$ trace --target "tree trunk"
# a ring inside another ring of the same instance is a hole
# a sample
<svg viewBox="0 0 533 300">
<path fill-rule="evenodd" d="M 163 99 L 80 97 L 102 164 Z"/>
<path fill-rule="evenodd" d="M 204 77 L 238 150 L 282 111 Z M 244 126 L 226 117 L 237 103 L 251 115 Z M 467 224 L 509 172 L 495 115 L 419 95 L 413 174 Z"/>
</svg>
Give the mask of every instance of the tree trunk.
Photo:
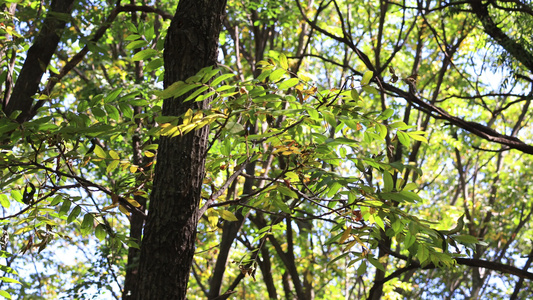
<svg viewBox="0 0 533 300">
<path fill-rule="evenodd" d="M 74 0 L 52 0 L 47 15 L 33 44 L 28 50 L 24 64 L 19 74 L 11 95 L 5 95 L 3 102 L 3 110 L 7 116 L 11 115 L 14 111 L 19 110 L 22 111 L 16 120 L 21 123 L 29 120 L 34 115 L 32 111 L 33 97 L 38 92 L 41 79 L 46 70 L 53 55 L 57 48 L 66 23 L 64 20 L 69 18 L 72 11 Z"/>
<path fill-rule="evenodd" d="M 185 299 L 189 275 L 195 248 L 196 230 L 198 219 L 197 213 L 203 177 L 209 127 L 205 127 L 176 138 L 160 137 L 153 189 L 149 205 L 149 211 L 141 247 L 139 292 L 137 299 Z M 177 81 L 186 79 L 195 74 L 202 68 L 216 63 L 218 41 L 226 0 L 181 0 L 167 33 L 165 44 L 164 61 L 165 73 L 164 84 L 165 88 Z M 208 101 L 182 103 L 183 97 L 176 99 L 166 99 L 163 105 L 163 115 L 179 116 L 189 109 L 204 109 L 208 107 Z"/>
<path fill-rule="evenodd" d="M 128 257 L 126 267 L 126 272 L 124 282 L 122 300 L 136 300 L 137 291 L 139 284 L 139 265 L 140 249 L 133 247 L 128 247 Z M 141 136 L 144 121 L 140 118 L 135 118 L 134 122 L 136 126 L 135 132 L 132 138 L 132 145 L 133 155 L 132 160 L 135 165 L 146 168 L 147 164 L 152 161 L 152 158 L 143 157 L 142 149 L 143 143 Z M 143 215 L 139 214 L 131 214 L 129 219 L 130 223 L 130 239 L 140 245 L 145 219 Z M 144 64 L 142 60 L 134 62 L 135 70 L 135 84 L 141 84 L 144 79 L 143 68 Z M 145 213 L 146 211 L 146 201 L 145 197 L 136 194 L 133 199 L 140 204 L 139 209 Z M 138 173 L 136 186 L 146 180 L 145 173 Z M 136 27 L 139 24 L 137 15 L 134 11 L 131 15 L 131 21 Z M 142 106 L 133 106 L 135 116 L 144 112 Z M 141 21 L 145 21 L 145 14 L 141 14 Z M 141 52 L 141 49 L 136 49 L 135 53 Z"/>
</svg>

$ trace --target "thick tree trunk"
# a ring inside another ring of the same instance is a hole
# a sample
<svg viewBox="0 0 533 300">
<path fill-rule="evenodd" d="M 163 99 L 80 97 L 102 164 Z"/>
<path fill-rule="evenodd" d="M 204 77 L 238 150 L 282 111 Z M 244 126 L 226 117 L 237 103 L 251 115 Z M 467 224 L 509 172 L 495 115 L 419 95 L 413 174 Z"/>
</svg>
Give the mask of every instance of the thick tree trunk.
<svg viewBox="0 0 533 300">
<path fill-rule="evenodd" d="M 148 217 L 141 247 L 139 292 L 137 299 L 185 299 L 189 275 L 195 248 L 196 228 L 198 220 L 197 213 L 203 177 L 208 133 L 209 128 L 205 127 L 183 136 L 173 138 L 161 137 L 159 145 L 153 190 L 150 200 Z M 216 63 L 218 41 L 226 0 L 181 0 L 167 33 L 165 44 L 164 60 L 165 71 L 164 86 L 167 87 L 177 81 L 186 79 L 195 74 L 202 68 Z M 181 99 L 165 99 L 162 114 L 179 116 L 189 109 L 207 109 L 208 102 L 189 102 L 183 103 Z"/>
</svg>

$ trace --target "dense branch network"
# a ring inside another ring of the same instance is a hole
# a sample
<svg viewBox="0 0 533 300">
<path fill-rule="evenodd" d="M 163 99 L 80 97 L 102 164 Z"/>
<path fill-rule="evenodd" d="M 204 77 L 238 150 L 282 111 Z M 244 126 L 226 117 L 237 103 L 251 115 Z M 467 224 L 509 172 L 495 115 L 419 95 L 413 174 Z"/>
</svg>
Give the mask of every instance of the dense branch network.
<svg viewBox="0 0 533 300">
<path fill-rule="evenodd" d="M 404 99 L 419 109 L 431 115 L 437 119 L 442 119 L 471 133 L 486 140 L 507 146 L 507 147 L 521 151 L 528 154 L 533 154 L 533 145 L 528 144 L 513 136 L 502 134 L 489 127 L 479 123 L 465 120 L 459 117 L 451 115 L 443 109 L 421 99 L 413 90 L 407 91 L 401 89 L 391 84 L 384 82 L 380 74 L 375 74 L 373 81 L 377 83 L 381 90 L 389 92 L 396 96 Z M 489 34 L 494 35 L 497 42 L 504 43 L 506 47 L 512 48 L 510 53 L 517 56 L 531 70 L 533 70 L 533 60 L 530 54 L 520 46 L 510 40 L 500 29 L 496 27 L 492 21 L 487 15 L 486 7 L 480 6 L 476 3 L 481 1 L 473 1 L 472 5 L 480 11 L 477 15 L 485 21 L 483 21 Z M 301 14 L 307 23 L 315 30 L 351 48 L 357 55 L 368 69 L 372 71 L 376 70 L 374 65 L 365 53 L 356 46 L 346 34 L 343 36 L 337 36 L 318 26 L 316 19 L 313 21 L 309 19 L 298 1 L 297 2 Z M 325 7 L 320 7 L 317 11 L 317 17 L 321 12 Z"/>
<path fill-rule="evenodd" d="M 44 89 L 39 92 L 39 83 L 45 71 L 42 67 L 48 65 L 60 41 L 62 31 L 66 23 L 60 20 L 55 14 L 48 14 L 44 22 L 48 30 L 43 30 L 37 37 L 35 42 L 28 52 L 25 63 L 22 68 L 19 76 L 11 95 L 6 95 L 3 105 L 4 113 L 8 116 L 17 110 L 21 111 L 17 118 L 20 123 L 28 121 L 36 115 L 39 108 L 43 106 L 46 102 L 45 100 L 40 100 L 33 106 L 34 99 L 33 96 L 38 93 L 42 95 L 49 96 L 56 85 L 73 69 L 84 59 L 89 50 L 89 45 L 98 42 L 100 38 L 104 36 L 105 32 L 109 29 L 116 18 L 122 12 L 137 12 L 135 11 L 156 13 L 165 19 L 170 19 L 171 15 L 165 11 L 146 5 L 120 5 L 120 0 L 109 14 L 105 21 L 96 31 L 88 43 L 65 64 L 58 74 L 53 74 L 48 80 Z M 72 7 L 72 0 L 59 0 L 56 5 L 52 5 L 51 12 L 64 13 L 70 14 Z"/>
</svg>

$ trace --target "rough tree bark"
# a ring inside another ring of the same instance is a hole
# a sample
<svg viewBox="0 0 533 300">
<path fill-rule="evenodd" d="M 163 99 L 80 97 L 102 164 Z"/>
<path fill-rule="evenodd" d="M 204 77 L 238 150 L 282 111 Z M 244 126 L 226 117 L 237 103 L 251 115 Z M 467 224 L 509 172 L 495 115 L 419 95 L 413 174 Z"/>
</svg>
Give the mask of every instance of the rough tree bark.
<svg viewBox="0 0 533 300">
<path fill-rule="evenodd" d="M 173 138 L 160 137 L 153 189 L 150 200 L 149 211 L 142 243 L 139 269 L 140 277 L 137 299 L 185 299 L 189 275 L 195 248 L 196 230 L 198 219 L 197 213 L 204 172 L 204 167 L 209 127 L 205 127 L 182 136 Z M 164 62 L 165 71 L 164 86 L 167 87 L 177 81 L 186 79 L 195 74 L 202 68 L 216 63 L 219 33 L 225 8 L 226 0 L 180 0 L 176 13 L 169 27 L 165 43 Z M 163 115 L 179 116 L 189 109 L 204 109 L 208 107 L 208 101 L 182 103 L 183 98 L 165 100 L 163 106 Z"/>
</svg>

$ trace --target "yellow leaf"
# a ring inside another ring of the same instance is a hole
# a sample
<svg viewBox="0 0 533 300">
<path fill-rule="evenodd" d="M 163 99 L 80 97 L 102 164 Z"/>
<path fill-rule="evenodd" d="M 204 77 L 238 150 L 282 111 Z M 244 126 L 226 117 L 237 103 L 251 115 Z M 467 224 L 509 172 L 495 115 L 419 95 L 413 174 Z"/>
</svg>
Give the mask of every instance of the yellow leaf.
<svg viewBox="0 0 533 300">
<path fill-rule="evenodd" d="M 351 248 L 356 244 L 356 241 L 354 240 L 350 242 L 343 250 L 343 252 L 345 252 L 349 250 Z"/>
<path fill-rule="evenodd" d="M 155 155 L 154 153 L 149 151 L 145 151 L 144 154 L 146 157 L 150 158 L 155 156 Z"/>
<path fill-rule="evenodd" d="M 112 204 L 108 206 L 105 206 L 103 209 L 102 207 L 102 211 L 106 211 L 114 208 L 118 206 L 118 203 L 114 203 L 116 204 Z"/>
<path fill-rule="evenodd" d="M 135 207 L 140 207 L 141 205 L 135 200 L 131 198 L 127 198 L 126 200 Z"/>
<path fill-rule="evenodd" d="M 32 228 L 30 227 L 23 227 L 21 228 L 20 228 L 13 233 L 15 235 L 16 235 L 27 232 L 32 230 Z"/>
<path fill-rule="evenodd" d="M 343 243 L 345 241 L 350 237 L 351 233 L 351 227 L 348 226 L 346 230 L 343 233 L 340 239 L 339 240 L 339 244 Z"/>
<path fill-rule="evenodd" d="M 203 117 L 203 113 L 200 111 L 196 113 L 192 119 L 193 122 L 196 122 L 202 119 Z"/>
<path fill-rule="evenodd" d="M 129 168 L 129 169 L 131 173 L 135 173 L 138 169 L 138 167 L 134 165 L 131 165 Z"/>
<path fill-rule="evenodd" d="M 373 76 L 373 72 L 371 71 L 366 71 L 363 76 L 360 83 L 362 84 L 360 85 L 367 85 L 369 83 Z"/>
<path fill-rule="evenodd" d="M 181 124 L 186 125 L 190 123 L 191 123 L 193 112 L 191 109 L 188 109 L 186 113 L 184 114 L 183 119 L 183 123 Z"/>
<path fill-rule="evenodd" d="M 129 212 L 124 206 L 120 205 L 119 206 L 119 210 L 123 213 L 127 215 L 131 214 Z"/>
<path fill-rule="evenodd" d="M 208 216 L 208 221 L 211 227 L 216 227 L 218 222 L 218 216 L 212 215 L 214 216 Z"/>
<path fill-rule="evenodd" d="M 179 129 L 181 129 L 180 130 L 179 134 L 177 131 L 176 133 L 172 135 L 172 137 L 180 135 L 184 135 L 188 133 L 196 128 L 196 124 L 192 123 L 185 125 L 181 125 Z"/>
<path fill-rule="evenodd" d="M 113 162 L 112 160 L 108 166 L 107 165 L 106 171 L 107 173 L 111 173 L 112 172 L 117 168 L 120 162 L 117 160 L 113 160 Z"/>
<path fill-rule="evenodd" d="M 355 235 L 353 236 L 354 240 L 355 240 L 362 246 L 366 248 L 366 247 L 359 237 L 360 236 Z"/>
<path fill-rule="evenodd" d="M 113 150 L 111 150 L 110 149 L 109 154 L 112 158 L 116 160 L 120 159 L 120 158 L 117 152 Z"/>
<path fill-rule="evenodd" d="M 238 220 L 233 213 L 227 210 L 222 210 L 221 212 L 220 210 L 220 215 L 224 220 L 229 221 L 238 221 Z"/>
</svg>

